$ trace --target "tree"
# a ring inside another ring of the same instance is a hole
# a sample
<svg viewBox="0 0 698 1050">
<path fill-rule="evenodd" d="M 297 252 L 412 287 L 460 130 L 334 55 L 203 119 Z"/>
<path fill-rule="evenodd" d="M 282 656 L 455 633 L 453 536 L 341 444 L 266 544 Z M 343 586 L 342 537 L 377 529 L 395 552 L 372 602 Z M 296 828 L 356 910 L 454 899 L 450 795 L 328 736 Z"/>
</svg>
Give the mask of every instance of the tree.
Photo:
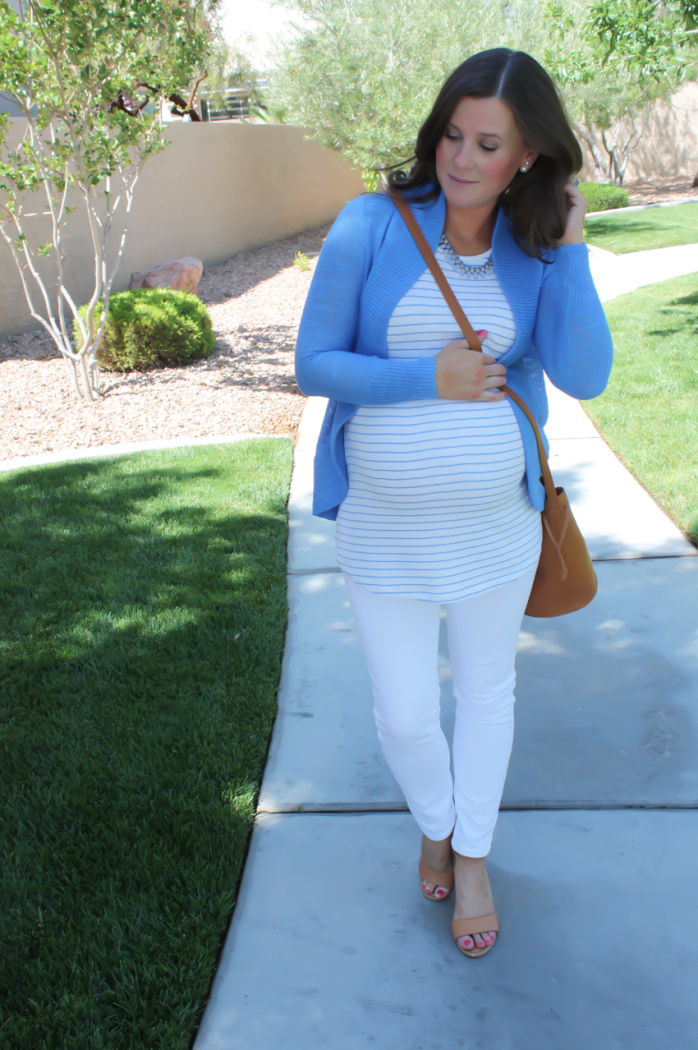
<svg viewBox="0 0 698 1050">
<path fill-rule="evenodd" d="M 208 64 L 208 75 L 206 81 L 206 100 L 210 107 L 224 109 L 228 104 L 229 92 L 233 89 L 244 91 L 248 107 L 252 115 L 264 117 L 266 108 L 260 83 L 263 79 L 249 55 L 245 47 L 249 40 L 243 40 L 239 46 L 230 45 L 222 36 L 215 43 Z"/>
<path fill-rule="evenodd" d="M 6 140 L 11 127 L 6 116 L 0 116 L 0 229 L 16 263 L 32 317 L 49 332 L 66 363 L 76 395 L 92 400 L 99 389 L 96 356 L 103 334 L 111 289 L 123 252 L 135 187 L 145 160 L 165 148 L 160 115 L 161 101 L 186 86 L 205 60 L 213 31 L 200 0 L 26 0 L 19 18 L 4 0 L 0 0 L 0 90 L 17 101 L 25 125 L 19 143 Z M 94 284 L 84 321 L 66 277 L 65 227 L 69 214 L 81 208 L 88 222 L 94 254 Z M 36 220 L 31 216 L 42 209 L 49 220 L 51 238 L 44 244 L 36 243 Z"/>
<path fill-rule="evenodd" d="M 591 9 L 588 22 L 588 32 L 595 45 L 603 68 L 613 72 L 620 83 L 630 81 L 636 85 L 637 90 L 650 98 L 667 97 L 684 78 L 694 76 L 696 71 L 695 52 L 698 17 L 698 0 L 596 0 Z M 617 161 L 614 170 L 620 172 Z"/>
<path fill-rule="evenodd" d="M 550 0 L 544 7 L 548 41 L 544 52 L 545 61 L 565 95 L 570 113 L 593 158 L 597 179 L 622 184 L 629 159 L 641 140 L 640 119 L 657 99 L 667 99 L 685 77 L 688 66 L 686 47 L 688 39 L 679 20 L 665 8 L 664 13 L 650 0 L 596 0 L 592 3 Z M 598 147 L 600 137 L 603 153 Z"/>
<path fill-rule="evenodd" d="M 280 0 L 287 7 L 304 16 L 307 26 L 298 26 L 296 39 L 283 45 L 276 57 L 276 70 L 270 78 L 270 101 L 284 107 L 295 123 L 308 125 L 324 145 L 340 151 L 366 172 L 410 159 L 416 135 L 446 75 L 470 54 L 489 47 L 507 46 L 529 52 L 543 64 L 559 87 L 580 138 L 588 144 L 600 180 L 622 182 L 630 155 L 639 142 L 638 116 L 659 97 L 666 97 L 681 80 L 685 66 L 681 43 L 676 36 L 673 23 L 650 24 L 645 33 L 645 65 L 608 56 L 601 27 L 600 12 L 632 5 L 653 7 L 651 0 L 554 0 L 511 0 L 482 4 L 474 0 Z M 654 75 L 645 67 L 654 54 Z M 684 5 L 693 3 L 698 11 L 698 0 L 680 0 Z M 600 135 L 603 151 L 596 145 Z"/>
<path fill-rule="evenodd" d="M 323 145 L 342 152 L 365 172 L 407 160 L 412 154 L 417 130 L 427 115 L 444 77 L 471 52 L 500 44 L 506 32 L 507 11 L 520 7 L 520 3 L 483 5 L 476 0 L 289 0 L 284 5 L 305 17 L 307 25 L 297 27 L 296 37 L 277 50 L 268 94 L 272 105 L 287 112 L 294 122 L 312 128 Z"/>
</svg>

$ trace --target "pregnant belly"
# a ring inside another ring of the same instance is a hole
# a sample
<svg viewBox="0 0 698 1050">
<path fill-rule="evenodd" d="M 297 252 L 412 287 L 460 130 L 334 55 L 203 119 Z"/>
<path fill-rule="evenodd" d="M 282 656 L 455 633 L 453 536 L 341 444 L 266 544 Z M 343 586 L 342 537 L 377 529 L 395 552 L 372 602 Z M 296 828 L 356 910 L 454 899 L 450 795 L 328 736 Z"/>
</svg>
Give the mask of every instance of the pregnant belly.
<svg viewBox="0 0 698 1050">
<path fill-rule="evenodd" d="M 437 399 L 386 406 L 363 406 L 345 426 L 345 450 L 349 482 L 348 500 L 396 509 L 400 507 L 415 512 L 441 507 L 445 510 L 474 509 L 494 511 L 511 503 L 520 489 L 525 467 L 524 451 L 519 427 L 509 401 L 490 403 L 457 402 Z"/>
</svg>

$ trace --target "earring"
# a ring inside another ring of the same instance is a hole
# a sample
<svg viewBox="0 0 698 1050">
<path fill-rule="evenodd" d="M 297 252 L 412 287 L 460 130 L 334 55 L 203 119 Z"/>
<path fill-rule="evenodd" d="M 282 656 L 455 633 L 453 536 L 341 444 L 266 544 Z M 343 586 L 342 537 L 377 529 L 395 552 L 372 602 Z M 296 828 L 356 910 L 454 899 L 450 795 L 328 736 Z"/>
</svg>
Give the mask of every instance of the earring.
<svg viewBox="0 0 698 1050">
<path fill-rule="evenodd" d="M 524 173 L 527 171 L 527 167 L 525 166 L 521 166 L 520 169 L 520 171 Z"/>
</svg>

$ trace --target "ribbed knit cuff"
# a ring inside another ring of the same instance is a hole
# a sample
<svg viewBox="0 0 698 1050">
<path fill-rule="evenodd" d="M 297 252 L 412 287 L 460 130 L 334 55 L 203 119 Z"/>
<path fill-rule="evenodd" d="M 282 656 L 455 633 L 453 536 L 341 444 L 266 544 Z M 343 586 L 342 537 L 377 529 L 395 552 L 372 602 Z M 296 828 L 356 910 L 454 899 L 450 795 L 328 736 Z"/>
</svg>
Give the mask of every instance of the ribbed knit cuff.
<svg viewBox="0 0 698 1050">
<path fill-rule="evenodd" d="M 590 269 L 587 243 L 558 245 L 555 252 L 555 264 L 560 288 L 565 290 L 571 314 L 575 316 L 586 316 L 592 311 L 594 300 L 598 298 Z"/>
<path fill-rule="evenodd" d="M 383 359 L 373 358 L 376 364 L 372 378 L 372 403 L 390 404 L 404 401 L 437 398 L 435 374 L 435 355 L 408 361 L 394 359 L 387 362 Z"/>
</svg>

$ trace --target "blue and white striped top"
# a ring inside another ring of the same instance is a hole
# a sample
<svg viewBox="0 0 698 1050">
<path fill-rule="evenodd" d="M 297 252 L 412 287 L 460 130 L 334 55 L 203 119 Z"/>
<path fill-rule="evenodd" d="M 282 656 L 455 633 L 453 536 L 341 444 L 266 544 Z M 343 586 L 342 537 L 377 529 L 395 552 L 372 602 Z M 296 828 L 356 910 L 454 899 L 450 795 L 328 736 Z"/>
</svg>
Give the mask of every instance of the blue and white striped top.
<svg viewBox="0 0 698 1050">
<path fill-rule="evenodd" d="M 350 489 L 337 515 L 337 557 L 342 570 L 374 592 L 442 602 L 456 601 L 494 589 L 518 578 L 538 562 L 541 540 L 540 513 L 532 506 L 526 485 L 524 451 L 518 423 L 508 400 L 488 403 L 424 399 L 395 404 L 362 406 L 343 429 Z M 410 359 L 435 354 L 462 334 L 429 271 L 425 270 L 393 311 L 387 334 L 388 358 Z M 488 331 L 482 347 L 497 359 L 513 345 L 515 333 L 514 317 L 494 273 L 476 281 L 457 272 L 441 248 L 436 256 L 474 329 Z M 475 266 L 487 260 L 491 252 L 462 259 Z"/>
</svg>

